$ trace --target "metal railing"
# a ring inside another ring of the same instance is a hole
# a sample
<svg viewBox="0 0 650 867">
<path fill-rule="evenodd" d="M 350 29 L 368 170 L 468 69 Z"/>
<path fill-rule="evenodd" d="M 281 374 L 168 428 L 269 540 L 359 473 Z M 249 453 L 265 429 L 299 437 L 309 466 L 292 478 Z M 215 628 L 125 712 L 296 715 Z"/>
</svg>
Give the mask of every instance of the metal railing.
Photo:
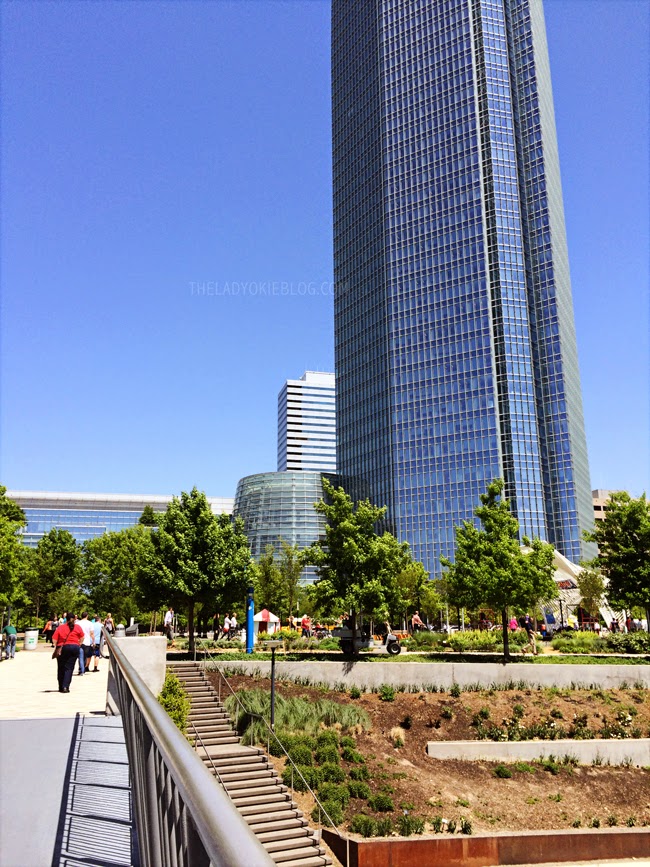
<svg viewBox="0 0 650 867">
<path fill-rule="evenodd" d="M 294 791 L 294 774 L 300 777 L 302 782 L 313 798 L 318 809 L 318 826 L 322 828 L 322 817 L 325 816 L 330 826 L 341 839 L 345 839 L 347 848 L 347 856 L 346 863 L 350 865 L 349 846 L 349 838 L 343 835 L 331 818 L 313 790 L 309 785 L 302 773 L 291 757 L 265 717 L 251 711 L 245 707 L 221 670 L 217 666 L 213 670 L 219 675 L 218 686 L 218 699 L 221 703 L 221 683 L 225 684 L 229 692 L 234 698 L 238 706 L 248 717 L 260 720 L 266 729 L 267 737 L 266 746 L 267 756 L 270 756 L 270 741 L 272 736 L 286 758 L 286 766 L 291 766 L 291 795 L 293 801 Z M 218 661 L 209 648 L 204 646 L 202 640 L 198 639 L 205 658 L 206 653 L 212 663 Z"/>
<path fill-rule="evenodd" d="M 267 867 L 274 863 L 257 839 L 226 793 L 219 787 L 201 759 L 175 725 L 137 673 L 115 640 L 105 633 L 105 639 L 111 655 L 111 672 L 115 680 L 118 704 L 122 718 L 128 757 L 141 864 L 145 867 L 237 867 L 244 864 L 253 867 Z"/>
</svg>

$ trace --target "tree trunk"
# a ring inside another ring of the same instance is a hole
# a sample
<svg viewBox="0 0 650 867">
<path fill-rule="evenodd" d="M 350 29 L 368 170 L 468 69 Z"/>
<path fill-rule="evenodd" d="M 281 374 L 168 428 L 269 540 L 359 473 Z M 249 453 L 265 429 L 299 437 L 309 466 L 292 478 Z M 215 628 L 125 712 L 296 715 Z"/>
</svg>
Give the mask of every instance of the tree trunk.
<svg viewBox="0 0 650 867">
<path fill-rule="evenodd" d="M 195 643 L 194 630 L 194 602 L 193 600 L 189 602 L 188 609 L 188 623 L 189 645 L 189 652 L 192 653 L 194 652 Z"/>
<path fill-rule="evenodd" d="M 646 630 L 649 634 L 650 632 L 650 606 L 646 606 L 645 610 L 646 616 Z"/>
<path fill-rule="evenodd" d="M 502 609 L 501 616 L 502 621 L 503 643 L 503 661 L 505 665 L 510 661 L 509 644 L 508 621 L 508 610 L 507 607 Z"/>
</svg>

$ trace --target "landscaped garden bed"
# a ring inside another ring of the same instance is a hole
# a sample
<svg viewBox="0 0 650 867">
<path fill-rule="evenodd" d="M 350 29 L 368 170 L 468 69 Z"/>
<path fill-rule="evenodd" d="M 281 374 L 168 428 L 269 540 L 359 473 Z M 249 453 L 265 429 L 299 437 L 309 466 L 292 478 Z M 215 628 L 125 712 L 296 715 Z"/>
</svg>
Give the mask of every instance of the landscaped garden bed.
<svg viewBox="0 0 650 867">
<path fill-rule="evenodd" d="M 581 768 L 569 752 L 543 760 L 505 764 L 485 761 L 435 760 L 425 754 L 426 743 L 438 740 L 476 740 L 482 737 L 521 739 L 522 734 L 554 739 L 560 735 L 578 738 L 613 736 L 621 739 L 650 736 L 650 705 L 647 691 L 641 689 L 575 690 L 516 688 L 462 691 L 457 687 L 445 692 L 403 692 L 388 686 L 375 692 L 326 690 L 282 681 L 276 685 L 279 697 L 303 699 L 311 705 L 324 698 L 355 711 L 347 723 L 334 722 L 325 736 L 321 726 L 302 737 L 286 737 L 286 745 L 311 785 L 336 815 L 331 816 L 343 831 L 360 835 L 395 834 L 440 834 L 580 828 L 635 827 L 650 823 L 650 768 L 596 764 Z M 270 692 L 269 679 L 237 675 L 229 677 L 234 690 Z M 295 793 L 306 815 L 312 813 L 313 801 L 308 792 Z M 290 784 L 283 758 L 273 759 Z"/>
</svg>

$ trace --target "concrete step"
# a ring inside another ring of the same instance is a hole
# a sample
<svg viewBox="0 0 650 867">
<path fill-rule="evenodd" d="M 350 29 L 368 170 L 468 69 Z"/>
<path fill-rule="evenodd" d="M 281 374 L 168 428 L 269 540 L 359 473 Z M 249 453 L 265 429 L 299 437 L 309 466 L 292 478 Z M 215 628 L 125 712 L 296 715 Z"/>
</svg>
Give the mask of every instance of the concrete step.
<svg viewBox="0 0 650 867">
<path fill-rule="evenodd" d="M 209 754 L 216 762 L 224 760 L 232 760 L 236 759 L 238 763 L 245 758 L 251 761 L 267 761 L 258 748 L 254 747 L 237 745 L 237 746 L 227 745 L 229 746 L 216 746 L 208 749 Z"/>
<path fill-rule="evenodd" d="M 284 845 L 291 841 L 300 842 L 301 846 L 305 838 L 313 839 L 312 832 L 305 824 L 299 827 L 291 827 L 278 830 L 261 831 L 256 834 L 257 838 L 265 847 L 274 844 Z"/>
<path fill-rule="evenodd" d="M 224 785 L 228 792 L 260 791 L 262 793 L 270 788 L 278 787 L 278 791 L 288 791 L 288 788 L 279 782 L 277 777 L 266 776 L 261 778 L 257 777 L 251 779 L 223 780 Z"/>
<path fill-rule="evenodd" d="M 285 864 L 293 862 L 298 862 L 304 865 L 308 859 L 319 858 L 323 859 L 325 856 L 325 851 L 316 845 L 312 845 L 297 849 L 269 852 L 275 863 L 280 863 Z M 322 860 L 315 863 L 325 864 L 330 862 Z"/>
<path fill-rule="evenodd" d="M 315 856 L 292 860 L 282 862 L 283 867 L 324 867 L 324 865 L 331 865 L 331 860 L 327 856 L 315 855 Z M 274 861 L 276 859 L 272 856 Z"/>
<path fill-rule="evenodd" d="M 272 790 L 267 794 L 257 792 L 254 794 L 243 791 L 236 793 L 229 793 L 232 801 L 237 805 L 238 809 L 244 810 L 249 807 L 254 810 L 258 810 L 264 806 L 276 805 L 278 808 L 290 801 L 291 797 L 289 793 Z"/>
<path fill-rule="evenodd" d="M 297 816 L 290 813 L 282 812 L 280 813 L 263 815 L 260 820 L 253 817 L 247 817 L 246 820 L 250 828 L 258 837 L 261 834 L 290 829 L 304 828 L 308 831 L 306 820 L 300 816 Z"/>
<path fill-rule="evenodd" d="M 258 838 L 268 853 L 279 852 L 283 852 L 287 850 L 292 850 L 318 846 L 314 838 L 307 833 L 298 833 L 304 829 L 292 829 L 282 832 L 276 832 L 290 835 L 292 836 L 266 841 L 261 840 L 261 834 Z"/>
<path fill-rule="evenodd" d="M 239 744 L 239 737 L 235 735 L 227 735 L 225 732 L 222 738 L 221 736 L 215 744 L 206 744 L 204 749 L 200 748 L 199 754 L 204 763 L 212 764 L 213 760 L 211 751 L 218 746 L 224 745 Z"/>
<path fill-rule="evenodd" d="M 295 810 L 297 815 L 302 816 L 296 808 L 289 799 L 280 803 L 276 802 L 265 803 L 257 805 L 252 805 L 242 806 L 239 810 L 246 820 L 265 821 L 264 817 L 268 815 L 275 817 L 275 813 L 282 814 L 277 817 L 282 818 L 286 811 L 291 812 Z"/>
<path fill-rule="evenodd" d="M 221 771 L 220 773 L 222 780 L 225 782 L 250 781 L 252 783 L 264 779 L 269 779 L 278 780 L 278 775 L 276 771 L 267 767 L 258 769 L 254 766 L 250 769 L 243 770 Z"/>
<path fill-rule="evenodd" d="M 200 739 L 197 737 L 195 746 L 197 751 L 201 751 L 202 747 L 209 747 L 222 744 L 224 735 L 222 734 L 217 735 L 201 734 Z M 192 737 L 195 732 L 191 732 Z"/>
<path fill-rule="evenodd" d="M 222 759 L 215 755 L 211 757 L 215 765 L 219 768 L 220 772 L 229 773 L 239 770 L 260 769 L 266 767 L 266 759 L 262 756 L 240 756 L 237 760 L 227 757 Z"/>
</svg>

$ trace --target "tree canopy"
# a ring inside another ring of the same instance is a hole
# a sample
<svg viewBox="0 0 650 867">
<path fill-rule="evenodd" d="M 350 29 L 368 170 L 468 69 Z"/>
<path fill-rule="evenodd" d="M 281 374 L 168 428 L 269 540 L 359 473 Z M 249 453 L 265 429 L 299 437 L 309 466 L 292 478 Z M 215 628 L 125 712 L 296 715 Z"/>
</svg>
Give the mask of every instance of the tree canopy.
<svg viewBox="0 0 650 867">
<path fill-rule="evenodd" d="M 84 587 L 91 597 L 94 608 L 103 612 L 111 612 L 116 620 L 127 622 L 131 616 L 137 617 L 139 608 L 139 587 L 146 583 L 151 572 L 153 549 L 150 530 L 145 526 L 138 525 L 118 532 L 110 532 L 84 543 L 82 558 L 84 572 L 83 579 Z"/>
<path fill-rule="evenodd" d="M 446 569 L 445 580 L 449 601 L 458 606 L 474 608 L 484 606 L 501 611 L 504 640 L 504 661 L 509 659 L 508 638 L 508 606 L 521 610 L 534 607 L 541 601 L 555 597 L 557 590 L 553 577 L 553 546 L 538 539 L 530 541 L 524 537 L 521 541 L 529 550 L 523 550 L 520 543 L 518 520 L 511 514 L 509 502 L 502 495 L 504 484 L 503 479 L 496 479 L 489 484 L 486 494 L 480 495 L 481 505 L 474 511 L 483 528 L 477 528 L 472 522 L 466 521 L 456 529 L 456 551 L 454 563 L 441 556 L 441 563 Z"/>
<path fill-rule="evenodd" d="M 26 523 L 24 512 L 15 502 L 6 497 L 6 488 L 0 485 L 0 601 L 5 605 L 12 604 L 23 595 L 23 581 L 26 570 L 25 550 L 21 538 L 21 529 Z"/>
<path fill-rule="evenodd" d="M 597 521 L 593 531 L 585 534 L 585 539 L 597 543 L 598 555 L 590 564 L 599 569 L 608 580 L 607 593 L 608 600 L 614 605 L 629 608 L 636 605 L 645 608 L 650 630 L 650 504 L 644 495 L 635 500 L 627 492 L 616 492 L 611 495 L 604 513 L 604 519 Z"/>
<path fill-rule="evenodd" d="M 43 604 L 50 601 L 52 594 L 66 586 L 78 594 L 78 581 L 80 576 L 81 548 L 69 531 L 59 528 L 53 528 L 40 539 L 26 575 L 25 588 L 34 607 L 37 620 L 40 615 L 40 610 Z"/>
<path fill-rule="evenodd" d="M 325 538 L 316 542 L 303 552 L 304 562 L 315 564 L 318 578 L 312 589 L 312 595 L 317 606 L 326 614 L 337 614 L 351 610 L 354 626 L 358 612 L 385 617 L 399 604 L 398 575 L 413 563 L 408 543 L 401 543 L 390 533 L 377 534 L 375 527 L 386 513 L 386 508 L 374 506 L 367 499 L 354 503 L 342 487 L 335 487 L 324 477 L 323 484 L 325 498 L 315 504 L 315 509 L 327 519 Z"/>
<path fill-rule="evenodd" d="M 272 545 L 267 545 L 264 553 L 256 564 L 251 564 L 252 581 L 254 589 L 255 605 L 258 610 L 265 608 L 277 615 L 285 611 L 286 601 L 281 571 L 275 561 L 274 549 Z"/>
</svg>

